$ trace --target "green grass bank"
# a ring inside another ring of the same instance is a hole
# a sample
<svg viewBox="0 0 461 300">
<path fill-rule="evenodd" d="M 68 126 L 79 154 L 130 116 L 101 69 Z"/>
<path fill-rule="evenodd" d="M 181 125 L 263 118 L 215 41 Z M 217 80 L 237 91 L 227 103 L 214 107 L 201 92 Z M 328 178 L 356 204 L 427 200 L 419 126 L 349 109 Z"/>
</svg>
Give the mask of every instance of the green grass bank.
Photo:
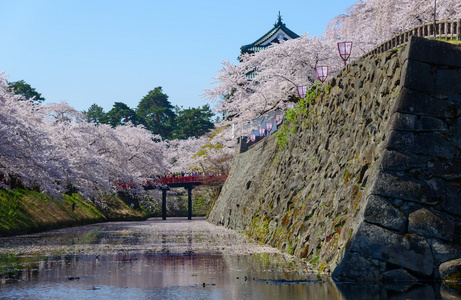
<svg viewBox="0 0 461 300">
<path fill-rule="evenodd" d="M 143 220 L 148 217 L 147 213 L 141 210 L 135 210 L 131 208 L 116 196 L 109 196 L 105 199 L 106 207 L 98 207 L 93 203 L 78 194 L 66 195 L 60 200 L 53 200 L 48 196 L 37 192 L 19 189 L 13 191 L 0 189 L 0 236 L 9 236 L 61 228 L 108 221 L 120 221 Z"/>
</svg>

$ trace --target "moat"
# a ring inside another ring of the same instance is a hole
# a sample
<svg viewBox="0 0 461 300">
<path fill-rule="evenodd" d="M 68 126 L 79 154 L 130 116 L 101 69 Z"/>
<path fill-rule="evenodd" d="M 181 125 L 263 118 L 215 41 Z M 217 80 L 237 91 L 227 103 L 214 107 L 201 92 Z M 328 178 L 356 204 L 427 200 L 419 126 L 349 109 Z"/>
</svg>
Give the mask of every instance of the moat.
<svg viewBox="0 0 461 300">
<path fill-rule="evenodd" d="M 111 222 L 6 238 L 0 238 L 0 299 L 185 299 L 370 299 L 448 299 L 461 298 L 455 289 L 437 284 L 405 284 L 359 285 L 348 283 L 337 284 L 327 275 L 320 275 L 305 262 L 284 254 L 273 248 L 258 244 L 233 231 L 207 223 L 204 219 L 173 218 L 165 221 L 156 218 L 141 222 Z"/>
</svg>

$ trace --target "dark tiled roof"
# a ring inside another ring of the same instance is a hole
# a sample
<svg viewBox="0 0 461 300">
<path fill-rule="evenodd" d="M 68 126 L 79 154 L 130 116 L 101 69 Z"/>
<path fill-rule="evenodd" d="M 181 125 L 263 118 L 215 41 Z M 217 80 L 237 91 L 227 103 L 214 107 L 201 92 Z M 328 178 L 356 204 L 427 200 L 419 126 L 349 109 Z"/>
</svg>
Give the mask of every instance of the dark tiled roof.
<svg viewBox="0 0 461 300">
<path fill-rule="evenodd" d="M 260 46 L 274 36 L 279 30 L 281 30 L 287 35 L 291 38 L 294 39 L 299 37 L 299 35 L 298 35 L 286 27 L 286 26 L 282 21 L 281 17 L 279 12 L 278 21 L 278 22 L 274 24 L 274 27 L 259 39 L 252 43 L 241 47 L 241 53 L 245 53 L 250 52 L 250 53 L 255 52 L 266 49 L 268 45 L 264 46 Z"/>
</svg>

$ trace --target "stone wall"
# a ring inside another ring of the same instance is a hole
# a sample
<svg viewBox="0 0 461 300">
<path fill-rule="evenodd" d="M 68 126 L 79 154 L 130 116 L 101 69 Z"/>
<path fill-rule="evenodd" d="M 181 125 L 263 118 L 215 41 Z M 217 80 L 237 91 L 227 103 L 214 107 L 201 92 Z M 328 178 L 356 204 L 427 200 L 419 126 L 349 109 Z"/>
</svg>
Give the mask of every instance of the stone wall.
<svg viewBox="0 0 461 300">
<path fill-rule="evenodd" d="M 367 57 L 352 63 L 318 90 L 318 95 L 308 108 L 310 115 L 299 119 L 299 125 L 283 150 L 276 146 L 276 138 L 270 135 L 246 152 L 237 155 L 229 177 L 209 216 L 209 221 L 243 232 L 256 239 L 307 260 L 339 280 L 373 281 L 378 280 L 412 280 L 416 278 L 440 278 L 439 266 L 443 263 L 459 258 L 461 202 L 461 48 L 449 44 L 412 37 L 410 43 L 401 49 Z"/>
</svg>

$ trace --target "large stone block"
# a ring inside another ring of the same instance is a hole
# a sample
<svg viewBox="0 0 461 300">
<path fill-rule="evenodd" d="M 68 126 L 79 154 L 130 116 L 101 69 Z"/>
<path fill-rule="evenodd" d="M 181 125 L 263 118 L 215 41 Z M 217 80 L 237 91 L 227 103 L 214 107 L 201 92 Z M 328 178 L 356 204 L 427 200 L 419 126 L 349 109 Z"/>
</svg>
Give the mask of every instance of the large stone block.
<svg viewBox="0 0 461 300">
<path fill-rule="evenodd" d="M 417 116 L 413 114 L 408 114 L 397 112 L 392 116 L 390 123 L 389 121 L 389 124 L 390 128 L 388 129 L 401 130 L 416 130 L 417 122 Z"/>
<path fill-rule="evenodd" d="M 339 265 L 335 269 L 332 275 L 333 278 L 340 281 L 350 281 L 350 280 L 362 282 L 372 282 L 381 280 L 379 265 L 373 264 L 370 260 L 365 258 L 358 253 L 349 252 L 345 256 Z"/>
<path fill-rule="evenodd" d="M 448 191 L 447 196 L 442 203 L 442 208 L 447 212 L 453 215 L 461 216 L 461 189 L 456 187 L 451 187 L 453 188 L 449 188 L 449 193 Z"/>
<path fill-rule="evenodd" d="M 439 265 L 442 263 L 458 258 L 460 255 L 459 251 L 450 245 L 451 244 L 444 243 L 436 239 L 432 239 L 430 240 L 431 248 L 433 253 L 434 261 L 435 265 Z"/>
<path fill-rule="evenodd" d="M 426 132 L 416 134 L 412 132 L 404 131 L 392 131 L 385 145 L 387 149 L 408 152 L 415 154 L 429 155 L 435 157 L 442 157 L 448 159 L 450 159 L 459 155 L 460 151 L 453 143 L 445 138 L 442 134 Z"/>
<path fill-rule="evenodd" d="M 387 172 L 380 172 L 374 182 L 371 190 L 373 195 L 383 196 L 381 197 L 391 198 L 433 205 L 437 204 L 443 198 L 441 194 L 443 191 L 443 187 L 439 181 L 431 182 L 421 181 L 410 177 L 393 175 Z"/>
<path fill-rule="evenodd" d="M 422 116 L 420 120 L 417 125 L 416 130 L 419 131 L 434 131 L 447 132 L 448 128 L 447 124 L 443 121 L 437 118 L 426 116 Z"/>
<path fill-rule="evenodd" d="M 431 157 L 427 156 L 416 155 L 389 150 L 385 150 L 379 165 L 380 168 L 385 170 L 404 171 L 409 169 L 420 168 L 425 168 L 427 164 L 427 160 Z"/>
<path fill-rule="evenodd" d="M 447 101 L 427 95 L 427 94 L 412 90 L 404 87 L 401 91 L 398 99 L 393 109 L 393 113 L 395 111 L 402 113 L 420 115 L 436 117 L 443 118 L 452 118 L 456 117 L 452 109 L 449 109 L 449 105 Z"/>
<path fill-rule="evenodd" d="M 459 58 L 460 54 L 460 50 L 459 46 L 444 42 L 426 39 L 421 37 L 411 36 L 409 45 L 408 54 L 411 59 L 433 64 L 442 65 L 452 66 L 457 67 L 461 67 L 461 61 Z"/>
<path fill-rule="evenodd" d="M 414 154 L 419 154 L 415 151 L 419 151 L 419 149 L 415 147 L 416 139 L 414 133 L 405 131 L 398 131 L 394 130 L 389 133 L 390 134 L 384 145 L 386 149 L 390 150 L 394 150 L 406 152 L 411 152 Z"/>
<path fill-rule="evenodd" d="M 441 279 L 444 280 L 461 280 L 461 259 L 458 259 L 454 260 L 448 261 L 440 265 L 439 270 Z"/>
<path fill-rule="evenodd" d="M 432 237 L 439 238 L 446 241 L 452 241 L 454 236 L 455 224 L 447 215 L 437 214 L 428 210 L 429 209 L 422 208 L 410 214 L 409 217 L 408 231 L 425 237 Z"/>
<path fill-rule="evenodd" d="M 430 155 L 436 157 L 441 157 L 445 158 L 450 159 L 459 155 L 460 151 L 448 140 L 441 134 L 433 133 L 422 133 L 416 135 L 415 140 L 415 148 L 412 149 L 416 153 Z M 420 149 L 419 151 L 416 149 Z"/>
<path fill-rule="evenodd" d="M 356 234 L 351 242 L 351 251 L 356 252 L 366 258 L 381 260 L 415 272 L 423 276 L 430 276 L 433 271 L 433 258 L 430 246 L 424 238 L 413 234 L 398 234 L 392 231 L 383 228 L 379 226 L 366 223 L 362 223 L 357 230 Z"/>
<path fill-rule="evenodd" d="M 368 222 L 376 224 L 386 228 L 402 232 L 405 230 L 407 220 L 406 216 L 397 209 L 390 204 L 387 200 L 381 197 L 372 195 L 368 197 L 368 201 L 367 205 L 365 209 L 364 218 Z"/>
<path fill-rule="evenodd" d="M 436 90 L 436 85 L 434 76 L 431 71 L 431 66 L 427 63 L 416 61 L 409 58 L 404 66 L 404 72 L 402 73 L 401 84 L 402 87 L 434 95 Z"/>
<path fill-rule="evenodd" d="M 445 160 L 436 159 L 429 162 L 428 161 L 428 166 L 431 173 L 436 176 L 445 178 L 446 179 L 452 179 L 461 178 L 461 159 Z"/>
<path fill-rule="evenodd" d="M 436 74 L 436 95 L 444 96 L 444 97 L 453 95 L 457 95 L 461 94 L 461 72 L 458 70 L 438 70 Z"/>
</svg>

